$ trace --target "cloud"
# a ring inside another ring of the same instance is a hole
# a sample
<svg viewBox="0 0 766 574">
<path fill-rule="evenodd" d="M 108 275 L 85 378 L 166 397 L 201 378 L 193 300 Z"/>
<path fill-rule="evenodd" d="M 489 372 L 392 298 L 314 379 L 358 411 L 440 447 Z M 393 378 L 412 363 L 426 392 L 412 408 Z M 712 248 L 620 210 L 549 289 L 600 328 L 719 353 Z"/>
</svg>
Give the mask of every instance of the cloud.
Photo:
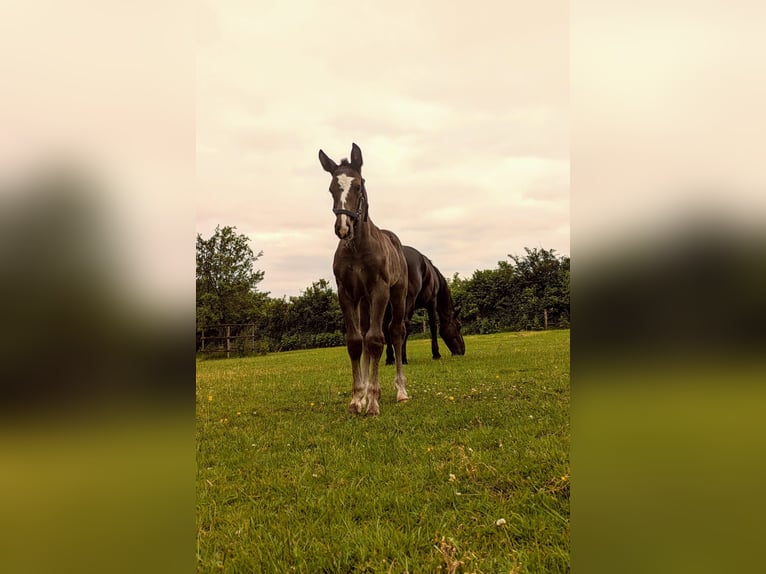
<svg viewBox="0 0 766 574">
<path fill-rule="evenodd" d="M 567 12 L 559 3 L 524 4 L 500 3 L 482 11 L 428 2 L 413 3 L 396 0 L 383 6 L 308 1 L 277 4 L 257 8 L 238 2 L 208 5 L 198 61 L 197 230 L 209 235 L 217 224 L 234 225 L 253 240 L 254 250 L 264 249 L 263 265 L 272 295 L 295 294 L 328 273 L 336 243 L 326 174 L 317 163 L 319 148 L 336 160 L 349 155 L 352 141 L 362 146 L 372 220 L 462 275 L 489 266 L 526 246 L 544 246 L 568 254 L 569 181 L 568 74 Z"/>
</svg>

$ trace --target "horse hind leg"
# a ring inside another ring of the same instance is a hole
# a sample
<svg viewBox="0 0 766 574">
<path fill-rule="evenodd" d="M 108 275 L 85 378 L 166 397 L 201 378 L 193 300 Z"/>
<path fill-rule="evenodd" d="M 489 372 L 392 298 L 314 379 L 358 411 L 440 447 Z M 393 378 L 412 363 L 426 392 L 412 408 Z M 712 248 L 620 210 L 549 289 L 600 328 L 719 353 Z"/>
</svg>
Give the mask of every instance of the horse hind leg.
<svg viewBox="0 0 766 574">
<path fill-rule="evenodd" d="M 386 354 L 385 365 L 389 366 L 395 364 L 394 352 L 392 343 L 388 339 L 386 342 Z"/>
<path fill-rule="evenodd" d="M 386 354 L 385 365 L 392 365 L 395 363 L 393 346 L 392 344 L 389 326 L 390 324 L 391 316 L 390 305 L 386 308 L 386 313 L 384 317 L 384 331 L 386 350 Z"/>
</svg>

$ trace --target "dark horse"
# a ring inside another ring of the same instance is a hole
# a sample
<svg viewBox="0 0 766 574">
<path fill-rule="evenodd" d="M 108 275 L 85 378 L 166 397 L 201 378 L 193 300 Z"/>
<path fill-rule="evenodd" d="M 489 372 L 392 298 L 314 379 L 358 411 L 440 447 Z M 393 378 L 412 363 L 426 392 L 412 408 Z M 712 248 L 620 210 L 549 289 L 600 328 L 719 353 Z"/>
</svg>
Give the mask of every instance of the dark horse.
<svg viewBox="0 0 766 574">
<path fill-rule="evenodd" d="M 430 328 L 433 359 L 441 359 L 437 337 L 437 314 L 438 318 L 439 333 L 453 355 L 465 355 L 465 345 L 461 332 L 461 325 L 457 317 L 452 299 L 446 279 L 427 257 L 411 246 L 402 246 L 408 265 L 408 290 L 405 319 L 407 329 L 402 349 L 402 362 L 407 365 L 406 343 L 410 330 L 410 322 L 415 310 L 419 308 L 426 309 Z M 386 364 L 394 364 L 394 353 L 387 333 Z"/>
<path fill-rule="evenodd" d="M 379 378 L 379 364 L 385 342 L 384 329 L 389 332 L 395 350 L 397 401 L 408 400 L 402 365 L 402 349 L 405 333 L 404 318 L 408 284 L 407 264 L 399 239 L 391 232 L 379 229 L 370 219 L 365 180 L 361 177 L 362 159 L 361 149 L 352 143 L 351 160 L 343 159 L 338 165 L 320 149 L 319 159 L 323 169 L 332 175 L 329 191 L 333 198 L 333 211 L 336 215 L 335 232 L 340 240 L 334 256 L 333 269 L 337 284 L 339 301 L 345 322 L 347 347 L 352 366 L 353 390 L 349 411 L 355 414 L 361 413 L 367 402 L 365 414 L 378 416 L 380 391 Z M 391 321 L 384 326 L 384 316 L 389 305 L 391 309 Z"/>
</svg>

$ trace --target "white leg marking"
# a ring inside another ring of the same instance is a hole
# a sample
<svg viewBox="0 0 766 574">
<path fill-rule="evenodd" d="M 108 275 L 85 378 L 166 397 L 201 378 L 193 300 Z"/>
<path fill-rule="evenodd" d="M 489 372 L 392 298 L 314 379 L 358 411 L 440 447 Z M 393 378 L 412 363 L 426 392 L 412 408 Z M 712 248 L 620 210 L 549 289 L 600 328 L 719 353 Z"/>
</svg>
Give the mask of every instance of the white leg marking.
<svg viewBox="0 0 766 574">
<path fill-rule="evenodd" d="M 395 380 L 395 384 L 397 391 L 397 402 L 400 402 L 410 400 L 406 390 L 406 379 L 403 374 L 401 377 L 397 376 Z"/>
</svg>

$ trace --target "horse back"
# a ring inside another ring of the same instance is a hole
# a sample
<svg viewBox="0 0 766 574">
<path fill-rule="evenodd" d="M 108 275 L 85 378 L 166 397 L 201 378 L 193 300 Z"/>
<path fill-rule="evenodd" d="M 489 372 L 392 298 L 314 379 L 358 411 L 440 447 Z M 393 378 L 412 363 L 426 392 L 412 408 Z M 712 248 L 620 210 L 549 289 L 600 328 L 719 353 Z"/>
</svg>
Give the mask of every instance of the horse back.
<svg viewBox="0 0 766 574">
<path fill-rule="evenodd" d="M 408 246 L 404 246 L 403 251 L 407 260 L 408 268 L 409 296 L 413 302 L 413 309 L 417 307 L 428 307 L 436 299 L 440 286 L 438 277 L 439 273 L 430 260 L 424 255 L 413 247 Z"/>
<path fill-rule="evenodd" d="M 389 261 L 391 268 L 391 275 L 396 276 L 397 280 L 391 283 L 392 285 L 401 283 L 406 285 L 408 281 L 408 261 L 406 257 L 402 243 L 395 233 L 386 229 L 381 229 L 382 234 L 387 237 L 390 242 L 391 246 Z"/>
</svg>

